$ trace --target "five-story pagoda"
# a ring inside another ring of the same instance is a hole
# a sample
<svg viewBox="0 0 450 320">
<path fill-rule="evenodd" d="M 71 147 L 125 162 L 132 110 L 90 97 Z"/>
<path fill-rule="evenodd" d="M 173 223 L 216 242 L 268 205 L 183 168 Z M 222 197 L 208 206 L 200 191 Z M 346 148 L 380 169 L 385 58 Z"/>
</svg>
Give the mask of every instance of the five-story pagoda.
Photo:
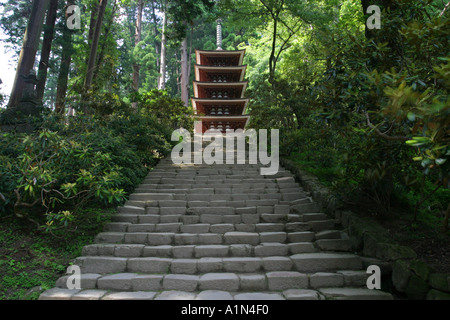
<svg viewBox="0 0 450 320">
<path fill-rule="evenodd" d="M 218 131 L 224 133 L 228 130 L 244 129 L 250 117 L 245 114 L 249 99 L 245 99 L 245 91 L 249 82 L 244 80 L 245 76 L 246 68 L 243 64 L 245 50 L 235 51 L 226 51 L 221 48 L 222 40 L 221 22 L 219 20 L 217 31 L 217 50 L 213 51 L 196 50 L 195 80 L 193 84 L 194 92 L 194 97 L 192 103 L 196 118 L 200 119 L 202 126 L 195 128 L 196 133 L 203 133 L 209 129 L 213 129 Z"/>
</svg>

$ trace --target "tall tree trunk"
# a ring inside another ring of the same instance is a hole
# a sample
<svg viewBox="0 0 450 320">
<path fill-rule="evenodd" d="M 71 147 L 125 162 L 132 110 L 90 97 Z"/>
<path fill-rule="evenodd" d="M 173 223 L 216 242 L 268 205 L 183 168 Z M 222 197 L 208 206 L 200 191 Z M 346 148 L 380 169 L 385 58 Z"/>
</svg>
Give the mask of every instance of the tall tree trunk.
<svg viewBox="0 0 450 320">
<path fill-rule="evenodd" d="M 167 43 L 166 37 L 167 15 L 167 1 L 165 0 L 162 5 L 162 13 L 163 17 L 162 30 L 161 51 L 160 68 L 160 74 L 158 82 L 158 89 L 160 90 L 164 90 L 165 88 L 166 66 L 166 41 Z"/>
<path fill-rule="evenodd" d="M 112 12 L 109 21 L 106 26 L 105 31 L 102 37 L 103 41 L 99 51 L 95 69 L 94 70 L 94 74 L 93 78 L 96 78 L 103 62 L 104 57 L 105 55 L 105 51 L 107 43 L 107 39 L 108 37 L 114 21 L 114 17 L 117 9 L 117 0 L 114 0 L 114 3 Z"/>
<path fill-rule="evenodd" d="M 47 14 L 45 27 L 44 36 L 38 73 L 38 79 L 39 81 L 36 88 L 37 94 L 37 98 L 41 100 L 43 99 L 47 77 L 48 69 L 49 62 L 54 34 L 58 5 L 58 0 L 50 0 L 50 5 Z"/>
<path fill-rule="evenodd" d="M 48 8 L 49 0 L 34 0 L 32 9 L 25 34 L 22 49 L 20 53 L 16 74 L 8 105 L 8 108 L 13 108 L 17 107 L 22 95 L 25 84 L 23 76 L 28 76 L 31 69 L 33 69 L 40 39 L 44 19 L 47 8 Z"/>
<path fill-rule="evenodd" d="M 174 72 L 176 73 L 176 81 L 177 93 L 175 94 L 180 95 L 181 93 L 181 74 L 179 66 L 181 64 L 181 60 L 178 59 L 178 51 L 176 51 L 175 54 L 176 67 Z"/>
<path fill-rule="evenodd" d="M 276 49 L 278 22 L 278 17 L 276 17 L 273 22 L 274 22 L 273 32 L 272 47 L 271 54 L 269 60 L 269 81 L 273 86 L 274 84 L 275 73 L 276 65 L 276 57 L 275 52 L 276 54 Z"/>
<path fill-rule="evenodd" d="M 156 39 L 159 33 L 158 28 L 158 24 L 157 17 L 155 12 L 155 8 L 154 1 L 152 1 L 152 16 L 154 24 L 155 45 L 156 59 L 156 66 L 159 71 L 160 67 L 160 47 L 161 45 Z"/>
<path fill-rule="evenodd" d="M 95 4 L 91 12 L 90 25 L 89 27 L 88 40 L 89 45 L 93 44 L 92 43 L 93 38 L 95 30 L 97 16 L 99 11 L 99 3 Z"/>
<path fill-rule="evenodd" d="M 142 29 L 142 22 L 143 4 L 143 0 L 139 0 L 138 2 L 137 15 L 136 21 L 135 36 L 135 46 L 136 48 L 141 41 Z M 139 89 L 140 67 L 140 66 L 135 59 L 135 61 L 133 65 L 133 90 L 137 92 Z"/>
<path fill-rule="evenodd" d="M 190 79 L 192 64 L 192 53 L 193 47 L 192 43 L 193 39 L 193 35 L 194 31 L 192 26 L 191 28 L 190 41 L 189 47 L 188 60 L 188 76 L 189 74 L 188 83 L 188 90 L 189 92 Z"/>
<path fill-rule="evenodd" d="M 85 93 L 87 93 L 91 88 L 94 72 L 97 53 L 100 36 L 101 33 L 103 20 L 107 4 L 107 0 L 99 0 L 99 6 L 95 29 L 93 36 L 90 54 L 88 63 L 88 67 L 86 76 L 84 86 Z M 87 108 L 85 106 L 85 112 L 87 112 Z"/>
<path fill-rule="evenodd" d="M 63 114 L 65 110 L 65 101 L 68 85 L 68 81 L 72 56 L 73 53 L 72 36 L 73 31 L 66 26 L 63 30 L 62 41 L 62 51 L 60 68 L 57 83 L 57 88 L 55 108 L 55 113 Z M 69 6 L 73 5 L 73 0 L 69 0 L 65 9 L 66 10 Z M 66 21 L 68 17 L 67 11 L 66 12 Z"/>
<path fill-rule="evenodd" d="M 187 37 L 182 41 L 181 50 L 181 99 L 184 103 L 186 107 L 189 105 L 189 93 L 188 88 L 189 76 L 188 69 L 189 71 L 188 62 L 188 50 Z"/>
</svg>

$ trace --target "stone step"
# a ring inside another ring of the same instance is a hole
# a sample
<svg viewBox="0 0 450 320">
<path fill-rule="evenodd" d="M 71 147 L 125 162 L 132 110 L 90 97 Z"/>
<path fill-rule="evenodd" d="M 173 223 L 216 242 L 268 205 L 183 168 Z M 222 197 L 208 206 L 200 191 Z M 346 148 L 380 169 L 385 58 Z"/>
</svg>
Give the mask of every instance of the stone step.
<svg viewBox="0 0 450 320">
<path fill-rule="evenodd" d="M 359 288 L 324 288 L 316 290 L 310 289 L 291 289 L 275 292 L 266 291 L 258 292 L 246 291 L 248 292 L 237 292 L 218 290 L 195 291 L 195 292 L 175 290 L 149 291 L 112 291 L 97 289 L 71 290 L 57 287 L 46 291 L 39 298 L 39 300 L 253 300 L 257 301 L 266 300 L 323 300 L 327 299 L 334 300 L 393 300 L 393 296 L 388 293 L 376 290 L 372 290 Z M 150 276 L 142 281 L 142 286 L 171 286 L 172 283 L 179 283 L 173 278 L 168 278 L 165 282 L 157 277 L 153 278 Z M 240 278 L 239 285 L 258 286 L 259 277 L 253 277 L 250 281 Z M 215 278 L 220 278 L 224 283 L 228 278 L 230 286 L 235 281 L 233 276 L 222 275 Z M 208 277 L 204 276 L 202 280 L 202 286 L 208 286 Z M 195 278 L 184 278 L 184 285 L 188 284 Z M 104 284 L 109 282 L 103 280 Z M 136 284 L 136 280 L 131 284 Z M 272 280 L 272 284 L 277 282 Z"/>
<path fill-rule="evenodd" d="M 173 176 L 171 177 L 166 174 L 159 177 L 150 175 L 141 182 L 140 187 L 146 186 L 150 188 L 155 188 L 163 186 L 173 187 L 178 186 L 190 186 L 192 187 L 202 185 L 221 187 L 219 185 L 225 185 L 228 187 L 243 187 L 247 188 L 262 187 L 290 188 L 295 187 L 301 188 L 299 183 L 295 182 L 281 183 L 277 183 L 274 178 L 263 178 L 251 179 L 235 176 L 197 176 L 193 177 L 179 176 Z M 148 183 L 148 181 L 153 181 L 153 183 Z"/>
<path fill-rule="evenodd" d="M 309 289 L 320 290 L 327 297 L 335 298 L 346 297 L 350 294 L 357 295 L 368 294 L 362 290 L 367 278 L 360 277 L 360 281 L 353 287 L 346 287 L 347 290 L 341 290 L 344 285 L 346 276 L 341 273 L 315 273 L 307 274 L 294 271 L 272 271 L 268 272 L 253 273 L 227 272 L 223 273 L 217 272 L 206 273 L 197 275 L 193 274 L 162 274 L 158 273 L 152 274 L 125 273 L 107 274 L 92 274 L 82 275 L 81 286 L 82 290 L 125 291 L 129 292 L 175 290 L 193 292 L 201 290 L 225 290 L 231 292 L 246 291 L 250 292 L 281 291 L 291 289 Z M 56 288 L 67 289 L 68 275 L 57 279 Z M 349 273 L 356 273 L 360 271 L 345 271 Z"/>
<path fill-rule="evenodd" d="M 248 191 L 272 189 L 274 190 L 286 192 L 306 192 L 297 184 L 289 184 L 279 185 L 271 181 L 249 183 L 245 182 L 233 181 L 226 180 L 222 181 L 204 181 L 200 179 L 193 182 L 183 182 L 185 181 L 177 182 L 173 181 L 170 183 L 159 183 L 152 179 L 153 183 L 149 183 L 148 181 L 144 181 L 141 185 L 137 186 L 136 190 L 145 189 L 153 190 L 164 189 L 177 189 L 190 190 L 198 188 L 215 188 L 222 189 L 226 188 L 230 190 L 243 190 Z"/>
<path fill-rule="evenodd" d="M 335 221 L 333 220 L 325 220 L 321 221 L 312 221 L 308 222 L 308 224 L 313 231 L 316 232 L 333 229 L 335 226 Z"/>
<path fill-rule="evenodd" d="M 220 223 L 216 224 L 208 223 L 182 223 L 180 218 L 182 215 L 174 215 L 162 216 L 152 215 L 156 220 L 160 220 L 165 217 L 173 217 L 173 221 L 166 220 L 166 222 L 144 223 L 110 223 L 104 228 L 110 232 L 137 233 L 141 232 L 150 233 L 154 232 L 158 233 L 163 232 L 186 233 L 222 233 L 234 231 L 259 232 L 292 232 L 307 231 L 311 230 L 311 226 L 307 223 L 301 222 L 269 223 L 260 222 L 260 217 L 257 215 L 242 215 L 243 223 L 228 224 Z"/>
<path fill-rule="evenodd" d="M 307 194 L 299 193 L 259 193 L 255 194 L 249 193 L 224 194 L 218 193 L 219 194 L 209 193 L 189 193 L 187 194 L 180 191 L 180 193 L 167 193 L 168 189 L 163 192 L 143 193 L 134 193 L 130 195 L 130 200 L 135 201 L 144 202 L 148 201 L 171 200 L 196 201 L 213 201 L 218 200 L 235 201 L 244 200 L 248 201 L 265 200 L 271 200 L 275 203 L 269 205 L 279 204 L 281 200 L 288 202 L 305 198 Z M 298 213 L 302 213 L 313 212 L 310 210 L 320 210 L 314 206 L 306 207 L 313 204 L 304 204 L 303 211 L 298 211 Z M 252 204 L 248 204 L 248 206 L 252 206 Z"/>
<path fill-rule="evenodd" d="M 176 188 L 171 188 L 165 185 L 160 185 L 162 186 L 157 188 L 139 187 L 135 189 L 134 194 L 161 193 L 184 194 L 188 195 L 191 194 L 197 195 L 200 194 L 212 194 L 210 195 L 219 194 L 230 195 L 246 193 L 244 194 L 255 194 L 259 195 L 274 194 L 278 194 L 276 197 L 279 199 L 283 198 L 283 193 L 293 194 L 297 194 L 288 196 L 292 198 L 293 196 L 294 200 L 305 198 L 307 197 L 307 194 L 303 192 L 303 190 L 299 188 L 287 188 L 285 189 L 275 188 L 255 187 L 251 189 L 242 187 L 228 187 L 224 186 L 220 187 L 202 188 L 188 188 L 184 185 L 177 186 Z"/>
<path fill-rule="evenodd" d="M 81 290 L 73 290 L 57 288 L 53 288 L 44 292 L 39 298 L 39 300 L 224 300 L 251 300 L 255 301 L 270 300 L 323 300 L 324 296 L 319 291 L 308 289 L 288 289 L 281 292 L 232 292 L 220 290 L 209 290 L 193 292 L 174 290 L 168 290 L 156 292 L 152 291 L 111 291 L 95 289 Z"/>
<path fill-rule="evenodd" d="M 336 251 L 347 252 L 351 250 L 351 244 L 350 240 L 346 239 L 320 239 L 315 241 L 315 244 L 320 250 L 325 251 Z"/>
<path fill-rule="evenodd" d="M 372 290 L 365 288 L 323 288 L 318 291 L 327 299 L 334 300 L 393 300 L 393 296 L 389 293 L 378 290 Z"/>
<path fill-rule="evenodd" d="M 246 210 L 252 210 L 250 208 L 255 207 L 255 213 L 258 206 L 273 206 L 273 209 L 266 213 L 287 214 L 291 213 L 290 201 L 281 201 L 278 199 L 260 199 L 259 195 L 253 199 L 233 200 L 212 200 L 208 201 L 202 200 L 158 200 L 142 201 L 130 200 L 123 206 L 118 208 L 118 213 L 131 214 L 137 213 L 140 214 L 150 213 L 147 211 L 157 210 L 153 208 L 161 208 L 167 207 L 174 208 L 194 208 L 198 207 L 207 208 L 227 207 L 240 208 L 247 208 Z M 261 200 L 259 201 L 253 201 L 255 200 Z M 266 201 L 260 201 L 262 200 L 268 200 Z M 146 209 L 147 208 L 151 208 L 153 209 Z M 311 218 L 310 220 L 315 220 Z M 325 215 L 321 214 L 325 217 Z"/>
<path fill-rule="evenodd" d="M 188 215 L 176 214 L 164 215 L 150 214 L 144 215 L 122 214 L 113 216 L 112 222 L 105 225 L 105 232 L 127 232 L 129 224 L 148 224 L 171 223 L 196 224 L 200 223 L 217 224 L 230 224 L 239 225 L 245 223 L 253 224 L 262 223 L 293 223 L 288 225 L 288 230 L 294 230 L 289 228 L 295 228 L 295 223 L 299 223 L 300 215 L 255 214 L 244 214 L 226 215 L 212 215 L 208 214 L 198 215 Z M 242 226 L 236 226 L 235 231 L 242 230 Z M 300 223 L 301 228 L 305 223 Z"/>
<path fill-rule="evenodd" d="M 173 190 L 158 190 L 158 192 L 146 193 L 134 193 L 130 195 L 130 201 L 136 201 L 145 202 L 149 201 L 170 200 L 197 201 L 213 201 L 218 200 L 235 201 L 244 200 L 248 201 L 263 200 L 273 200 L 275 203 L 269 205 L 277 204 L 281 201 L 291 202 L 291 201 L 304 199 L 308 196 L 303 193 L 243 193 L 241 192 L 232 194 L 208 192 L 200 193 L 186 193 L 180 190 L 173 192 Z M 320 211 L 317 205 L 313 203 L 304 203 L 306 204 L 293 206 L 297 213 L 320 212 Z M 166 192 L 171 191 L 171 194 Z M 303 206 L 300 208 L 296 206 Z M 248 206 L 252 206 L 250 203 Z"/>
<path fill-rule="evenodd" d="M 240 183 L 245 185 L 258 184 L 267 184 L 286 188 L 287 187 L 299 187 L 298 183 L 294 181 L 290 181 L 283 183 L 277 182 L 277 179 L 263 176 L 259 175 L 260 174 L 256 172 L 254 176 L 237 175 L 221 176 L 217 174 L 209 176 L 199 176 L 187 178 L 185 177 L 167 177 L 167 175 L 161 176 L 152 176 L 150 175 L 142 181 L 142 184 L 164 184 L 173 185 L 196 184 L 214 184 L 218 183 L 227 182 L 231 184 L 236 184 Z"/>
<path fill-rule="evenodd" d="M 172 193 L 165 193 L 167 194 L 159 193 L 144 193 L 142 194 L 131 194 L 130 196 L 130 200 L 138 200 L 142 201 L 157 200 L 174 200 L 174 194 Z"/>
<path fill-rule="evenodd" d="M 223 245 L 181 245 L 177 246 L 171 245 L 147 246 L 142 244 L 93 244 L 84 247 L 82 252 L 83 256 L 106 256 L 130 258 L 131 257 L 150 257 L 173 258 L 196 258 L 219 257 L 254 257 L 283 256 L 292 255 L 300 253 L 310 253 L 319 251 L 311 242 L 286 243 L 272 242 L 266 242 L 254 246 L 247 244 Z"/>
<path fill-rule="evenodd" d="M 212 257 L 185 259 L 150 257 L 129 258 L 102 256 L 83 256 L 76 259 L 74 264 L 80 266 L 82 273 L 95 273 L 102 274 L 125 273 L 191 274 L 201 274 L 213 272 L 231 272 L 250 273 L 280 271 L 294 271 L 303 273 L 334 272 L 341 270 L 361 270 L 362 266 L 361 260 L 358 256 L 350 254 L 303 253 L 288 256 L 246 257 Z"/>
<path fill-rule="evenodd" d="M 316 238 L 317 240 L 324 239 L 341 239 L 341 232 L 337 230 L 324 230 L 316 233 Z"/>
<path fill-rule="evenodd" d="M 315 203 L 303 203 L 305 204 L 300 204 L 292 205 L 291 207 L 291 211 L 294 213 L 302 214 L 311 213 L 320 213 L 321 211 L 321 209 L 319 205 Z M 293 199 L 290 201 L 292 201 L 297 199 Z M 297 198 L 300 199 L 302 198 Z"/>
<path fill-rule="evenodd" d="M 340 270 L 360 270 L 362 267 L 362 262 L 360 257 L 356 255 L 348 253 L 305 253 L 303 254 L 298 254 L 290 256 L 290 258 L 293 262 L 297 271 L 302 272 L 324 272 Z"/>
<path fill-rule="evenodd" d="M 248 232 L 242 231 L 231 231 L 224 233 L 187 233 L 165 232 L 104 232 L 97 235 L 93 244 L 144 244 L 149 246 L 172 245 L 220 245 L 243 244 L 256 245 L 268 242 L 290 243 L 305 242 L 310 242 L 314 237 L 314 233 L 307 231 L 294 232 L 274 231 Z"/>
</svg>

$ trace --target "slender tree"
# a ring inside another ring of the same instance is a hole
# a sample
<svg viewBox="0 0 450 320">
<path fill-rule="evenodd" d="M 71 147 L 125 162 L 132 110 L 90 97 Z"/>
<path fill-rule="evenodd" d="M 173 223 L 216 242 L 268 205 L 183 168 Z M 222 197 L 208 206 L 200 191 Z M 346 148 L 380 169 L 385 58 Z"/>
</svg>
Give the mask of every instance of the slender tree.
<svg viewBox="0 0 450 320">
<path fill-rule="evenodd" d="M 113 27 L 114 21 L 115 16 L 118 9 L 118 4 L 117 0 L 114 0 L 113 8 L 108 20 L 106 24 L 104 24 L 104 32 L 102 36 L 102 40 L 98 55 L 94 70 L 94 79 L 97 77 L 101 67 L 104 61 L 105 55 L 107 50 L 108 38 L 110 34 Z"/>
<path fill-rule="evenodd" d="M 160 47 L 161 45 L 157 39 L 159 34 L 160 34 L 158 30 L 158 21 L 155 10 L 155 1 L 152 1 L 151 3 L 152 9 L 152 13 L 151 13 L 153 21 L 154 31 L 154 43 L 156 55 L 156 66 L 159 71 L 160 65 Z"/>
<path fill-rule="evenodd" d="M 34 0 L 32 9 L 25 34 L 22 49 L 20 54 L 15 78 L 8 105 L 8 108 L 16 108 L 19 102 L 25 85 L 23 77 L 29 75 L 29 71 L 33 69 L 37 52 L 45 15 L 47 9 L 49 4 L 49 0 Z"/>
<path fill-rule="evenodd" d="M 189 106 L 189 64 L 190 60 L 188 57 L 188 44 L 187 37 L 183 39 L 181 47 L 181 100 L 184 102 L 185 106 Z"/>
<path fill-rule="evenodd" d="M 45 26 L 43 43 L 41 53 L 41 58 L 38 71 L 38 83 L 36 87 L 37 94 L 37 98 L 41 100 L 43 99 L 47 77 L 49 62 L 55 30 L 55 26 L 57 14 L 58 4 L 58 0 L 50 0 L 50 5 L 47 13 Z"/>
<path fill-rule="evenodd" d="M 160 69 L 160 73 L 158 81 L 158 89 L 160 90 L 164 90 L 166 82 L 165 83 L 166 71 L 166 58 L 167 46 L 166 48 L 167 40 L 166 32 L 167 22 L 167 0 L 163 0 L 162 7 L 161 5 L 162 20 L 162 24 L 161 47 Z"/>
<path fill-rule="evenodd" d="M 98 12 L 96 20 L 95 27 L 92 40 L 91 49 L 88 62 L 88 67 L 84 85 L 85 94 L 91 89 L 92 82 L 94 74 L 95 66 L 97 60 L 97 56 L 98 46 L 100 38 L 102 27 L 104 17 L 107 4 L 107 0 L 99 0 Z M 84 111 L 87 111 L 86 107 Z"/>
<path fill-rule="evenodd" d="M 55 108 L 55 112 L 63 114 L 65 110 L 65 100 L 67 92 L 70 69 L 72 59 L 73 51 L 72 37 L 73 31 L 65 25 L 63 29 L 62 40 L 62 50 L 60 67 L 57 82 L 57 88 Z M 68 0 L 67 5 L 65 8 L 65 16 L 67 22 L 68 16 L 67 8 L 72 5 L 73 5 L 74 1 L 72 0 Z"/>
<path fill-rule="evenodd" d="M 138 46 L 141 41 L 142 35 L 142 21 L 143 9 L 144 5 L 143 0 L 138 0 L 137 16 L 136 20 L 135 31 L 135 47 Z M 139 88 L 140 70 L 140 66 L 139 64 L 135 59 L 133 66 L 133 90 L 138 92 Z"/>
</svg>

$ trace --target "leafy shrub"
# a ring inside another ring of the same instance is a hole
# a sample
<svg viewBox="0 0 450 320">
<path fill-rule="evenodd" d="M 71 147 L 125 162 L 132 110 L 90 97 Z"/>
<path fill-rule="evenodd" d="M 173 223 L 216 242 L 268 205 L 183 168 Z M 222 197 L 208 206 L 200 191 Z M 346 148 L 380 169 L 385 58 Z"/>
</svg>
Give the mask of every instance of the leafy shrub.
<svg viewBox="0 0 450 320">
<path fill-rule="evenodd" d="M 5 214 L 13 212 L 19 217 L 26 218 L 42 226 L 43 211 L 46 216 L 46 224 L 42 227 L 50 231 L 73 224 L 76 210 L 87 203 L 100 202 L 107 204 L 121 204 L 126 198 L 148 173 L 149 169 L 162 157 L 170 151 L 170 129 L 150 114 L 139 114 L 124 111 L 100 118 L 93 116 L 79 115 L 65 119 L 57 115 L 46 116 L 39 125 L 40 129 L 31 134 L 22 134 L 4 133 L 0 134 L 0 158 L 2 162 L 0 169 L 0 213 Z"/>
<path fill-rule="evenodd" d="M 155 165 L 158 159 L 169 153 L 171 149 L 171 145 L 169 142 L 171 138 L 172 129 L 159 121 L 154 115 L 147 113 L 131 113 L 127 114 L 113 114 L 107 121 L 107 125 L 112 131 L 113 135 L 122 136 L 139 158 L 142 164 L 147 167 Z"/>
<path fill-rule="evenodd" d="M 44 130 L 32 135 L 23 135 L 16 141 L 21 142 L 16 146 L 19 156 L 6 162 L 5 166 L 11 174 L 9 181 L 9 192 L 3 195 L 7 199 L 6 203 L 13 203 L 13 209 L 16 216 L 30 218 L 29 209 L 38 206 L 43 207 L 48 214 L 58 215 L 61 209 L 68 206 L 79 206 L 93 198 L 101 200 L 107 203 L 117 203 L 123 200 L 125 195 L 123 189 L 120 188 L 121 180 L 120 174 L 117 172 L 118 166 L 111 163 L 109 154 L 96 151 L 87 144 L 83 145 L 74 139 L 66 138 L 48 130 Z M 63 216 L 67 219 L 62 222 L 67 225 L 66 221 L 72 214 L 68 211 L 64 211 Z M 1 136 L 2 140 L 9 137 Z"/>
<path fill-rule="evenodd" d="M 183 102 L 179 99 L 170 97 L 166 90 L 160 90 L 154 89 L 150 91 L 142 93 L 137 93 L 135 98 L 138 102 L 139 110 L 140 114 L 147 117 L 151 115 L 159 120 L 163 124 L 173 129 L 177 129 L 181 127 L 191 131 L 193 130 L 193 110 L 190 108 L 185 106 Z"/>
</svg>

